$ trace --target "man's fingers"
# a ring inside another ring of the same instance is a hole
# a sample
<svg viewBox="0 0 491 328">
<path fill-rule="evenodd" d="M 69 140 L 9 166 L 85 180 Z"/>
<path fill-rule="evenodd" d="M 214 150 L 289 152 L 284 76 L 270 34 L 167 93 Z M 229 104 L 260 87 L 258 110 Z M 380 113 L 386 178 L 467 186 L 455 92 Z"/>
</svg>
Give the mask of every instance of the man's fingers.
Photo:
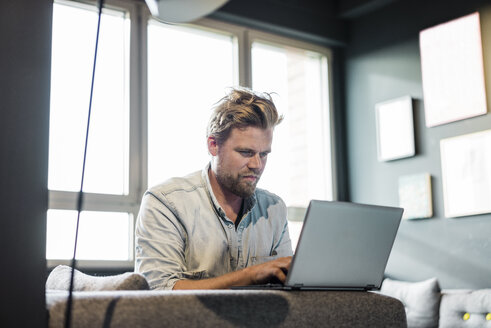
<svg viewBox="0 0 491 328">
<path fill-rule="evenodd" d="M 285 257 L 278 259 L 280 266 L 281 267 L 287 271 L 290 269 L 292 257 L 291 256 L 289 257 Z"/>
<path fill-rule="evenodd" d="M 284 271 L 280 268 L 278 268 L 274 273 L 275 277 L 283 283 L 284 283 L 286 279 L 286 275 Z"/>
<path fill-rule="evenodd" d="M 272 271 L 273 276 L 283 283 L 285 282 L 286 278 L 290 265 L 292 257 L 284 257 L 276 260 L 272 261 L 274 268 L 273 273 Z"/>
<path fill-rule="evenodd" d="M 264 283 L 276 279 L 284 283 L 291 263 L 292 257 L 284 257 L 280 258 L 261 264 L 254 266 L 252 278 L 252 282 L 255 284 L 260 283 Z"/>
</svg>

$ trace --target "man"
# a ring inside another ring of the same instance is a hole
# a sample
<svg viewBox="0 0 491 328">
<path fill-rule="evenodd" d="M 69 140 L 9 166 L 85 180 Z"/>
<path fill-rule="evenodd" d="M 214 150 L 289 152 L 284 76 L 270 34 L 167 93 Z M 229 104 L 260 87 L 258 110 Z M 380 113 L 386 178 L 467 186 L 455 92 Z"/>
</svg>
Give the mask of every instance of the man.
<svg viewBox="0 0 491 328">
<path fill-rule="evenodd" d="M 136 227 L 136 254 L 135 271 L 142 273 L 147 279 L 152 289 L 204 289 L 227 288 L 237 285 L 259 284 L 274 281 L 284 281 L 291 262 L 292 249 L 288 230 L 285 204 L 278 196 L 256 187 L 265 167 L 271 148 L 274 127 L 282 121 L 269 95 L 259 95 L 244 89 L 234 89 L 215 106 L 207 131 L 207 146 L 212 159 L 203 171 L 199 171 L 182 178 L 174 178 L 150 189 L 144 194 Z"/>
</svg>

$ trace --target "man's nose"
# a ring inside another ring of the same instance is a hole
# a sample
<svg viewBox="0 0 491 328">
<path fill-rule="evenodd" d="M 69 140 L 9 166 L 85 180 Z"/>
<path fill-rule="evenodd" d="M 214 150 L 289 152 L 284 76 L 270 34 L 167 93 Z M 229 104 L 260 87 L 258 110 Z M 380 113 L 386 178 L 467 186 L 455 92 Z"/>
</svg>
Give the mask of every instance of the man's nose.
<svg viewBox="0 0 491 328">
<path fill-rule="evenodd" d="M 257 153 L 249 159 L 248 167 L 250 168 L 254 168 L 259 169 L 261 168 L 263 164 L 261 159 L 259 153 Z"/>
</svg>

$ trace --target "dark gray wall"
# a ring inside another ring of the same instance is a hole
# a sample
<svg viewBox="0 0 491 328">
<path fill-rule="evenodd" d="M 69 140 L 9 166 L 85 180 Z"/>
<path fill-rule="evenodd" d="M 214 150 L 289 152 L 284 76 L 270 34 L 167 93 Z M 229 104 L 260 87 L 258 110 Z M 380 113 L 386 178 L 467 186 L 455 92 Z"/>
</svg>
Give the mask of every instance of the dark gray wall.
<svg viewBox="0 0 491 328">
<path fill-rule="evenodd" d="M 402 222 L 387 268 L 387 275 L 399 279 L 417 281 L 436 276 L 443 288 L 491 288 L 491 214 L 458 218 L 444 218 L 439 144 L 441 139 L 491 128 L 491 114 L 473 118 L 431 128 L 425 127 L 423 98 L 418 37 L 420 30 L 475 11 L 480 10 L 484 51 L 488 104 L 491 110 L 491 6 L 484 1 L 405 1 L 402 0 L 352 22 L 350 39 L 346 59 L 346 114 L 349 200 L 356 202 L 398 206 L 398 178 L 402 175 L 427 172 L 432 175 L 432 186 L 434 217 L 430 219 Z M 417 156 L 389 162 L 378 162 L 376 145 L 375 106 L 378 102 L 398 97 L 410 94 L 414 99 L 414 112 L 416 148 Z"/>
<path fill-rule="evenodd" d="M 47 322 L 44 290 L 46 267 L 45 253 L 46 235 L 47 186 L 49 105 L 52 0 L 15 0 L 17 1 L 0 1 L 0 180 L 0 244 L 2 264 L 1 276 L 3 301 L 0 310 L 0 326 L 5 327 L 45 327 Z"/>
</svg>

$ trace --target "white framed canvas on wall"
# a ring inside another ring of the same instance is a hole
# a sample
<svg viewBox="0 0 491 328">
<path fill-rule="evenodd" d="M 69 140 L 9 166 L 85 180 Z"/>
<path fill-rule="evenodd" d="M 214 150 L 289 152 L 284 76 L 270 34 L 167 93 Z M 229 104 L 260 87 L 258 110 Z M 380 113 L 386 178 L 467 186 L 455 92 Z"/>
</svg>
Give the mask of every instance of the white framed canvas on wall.
<svg viewBox="0 0 491 328">
<path fill-rule="evenodd" d="M 413 174 L 400 176 L 398 181 L 399 187 L 399 207 L 404 208 L 403 219 L 421 219 L 433 217 L 432 195 L 431 186 L 431 175 L 428 173 L 420 173 L 418 174 Z"/>
<path fill-rule="evenodd" d="M 411 96 L 405 96 L 378 103 L 375 105 L 377 137 L 378 161 L 388 161 L 407 157 L 414 156 L 415 152 L 413 119 L 412 100 Z"/>
<path fill-rule="evenodd" d="M 488 113 L 487 112 L 481 31 L 479 14 L 478 12 L 420 31 L 420 48 L 425 114 L 426 126 L 431 127 Z"/>
<path fill-rule="evenodd" d="M 456 217 L 474 215 L 486 213 L 491 213 L 491 130 L 483 131 L 450 138 L 440 140 L 441 161 L 445 217 Z"/>
</svg>

